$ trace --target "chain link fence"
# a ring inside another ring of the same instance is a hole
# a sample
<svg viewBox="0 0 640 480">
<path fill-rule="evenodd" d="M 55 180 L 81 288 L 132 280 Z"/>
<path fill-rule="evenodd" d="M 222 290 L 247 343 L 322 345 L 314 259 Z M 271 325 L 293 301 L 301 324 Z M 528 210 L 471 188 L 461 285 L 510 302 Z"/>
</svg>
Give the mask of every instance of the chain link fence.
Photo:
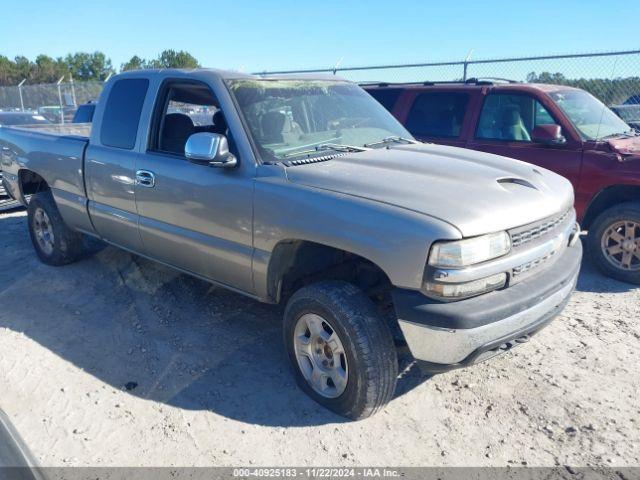
<svg viewBox="0 0 640 480">
<path fill-rule="evenodd" d="M 507 79 L 517 81 L 559 84 L 578 87 L 588 91 L 616 110 L 621 115 L 640 116 L 640 49 L 611 52 L 489 59 L 467 59 L 443 62 L 366 66 L 345 66 L 300 70 L 275 70 L 255 73 L 260 74 L 314 73 L 329 73 L 357 82 L 393 83 L 463 81 L 473 78 L 488 79 Z M 103 87 L 103 82 L 62 82 L 54 84 L 22 85 L 0 87 L 0 110 L 36 112 L 57 123 L 70 121 L 77 106 L 88 101 L 97 99 Z"/>
<path fill-rule="evenodd" d="M 473 78 L 486 79 L 499 79 L 528 82 L 559 84 L 577 87 L 588 91 L 608 105 L 633 104 L 640 104 L 640 50 L 628 50 L 626 51 L 489 59 L 475 59 L 469 58 L 457 61 L 353 67 L 336 67 L 300 70 L 256 72 L 262 74 L 314 73 L 328 73 L 361 83 L 395 83 L 465 81 Z"/>
<path fill-rule="evenodd" d="M 103 87 L 103 81 L 93 82 L 63 82 L 51 84 L 37 84 L 31 85 L 23 83 L 19 85 L 0 87 L 0 111 L 20 111 L 36 113 L 55 123 L 66 123 L 70 122 L 78 105 L 97 99 Z"/>
</svg>

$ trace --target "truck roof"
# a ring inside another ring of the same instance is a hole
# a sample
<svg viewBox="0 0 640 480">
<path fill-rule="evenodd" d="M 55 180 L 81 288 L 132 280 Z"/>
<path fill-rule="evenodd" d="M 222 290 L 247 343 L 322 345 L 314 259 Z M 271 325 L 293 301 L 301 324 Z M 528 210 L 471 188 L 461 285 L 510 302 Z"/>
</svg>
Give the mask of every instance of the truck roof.
<svg viewBox="0 0 640 480">
<path fill-rule="evenodd" d="M 119 78 L 131 76 L 139 77 L 143 76 L 150 77 L 154 76 L 167 77 L 177 76 L 198 77 L 215 77 L 223 80 L 236 79 L 258 79 L 307 80 L 323 80 L 346 81 L 348 80 L 332 74 L 312 73 L 288 74 L 249 74 L 237 71 L 207 68 L 199 68 L 197 69 L 148 69 L 127 71 L 114 76 L 113 78 Z"/>
<path fill-rule="evenodd" d="M 437 87 L 437 88 L 458 89 L 463 90 L 481 88 L 489 86 L 522 91 L 527 91 L 535 90 L 547 92 L 551 92 L 563 90 L 581 90 L 574 87 L 562 85 L 535 83 L 529 83 L 497 79 L 471 79 L 464 82 L 428 82 L 392 83 L 384 82 L 360 83 L 361 86 L 368 89 L 385 88 L 419 89 Z"/>
</svg>

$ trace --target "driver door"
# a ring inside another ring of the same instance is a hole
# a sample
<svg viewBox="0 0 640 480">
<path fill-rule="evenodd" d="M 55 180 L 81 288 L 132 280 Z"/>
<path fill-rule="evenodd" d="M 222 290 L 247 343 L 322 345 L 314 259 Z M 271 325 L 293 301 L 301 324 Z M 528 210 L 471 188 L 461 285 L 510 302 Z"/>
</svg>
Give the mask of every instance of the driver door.
<svg viewBox="0 0 640 480">
<path fill-rule="evenodd" d="M 581 150 L 565 133 L 567 143 L 560 145 L 550 145 L 537 142 L 532 138 L 533 129 L 538 125 L 547 124 L 561 125 L 540 100 L 528 94 L 516 93 L 489 92 L 485 97 L 479 117 L 476 123 L 477 127 L 474 135 L 468 144 L 469 148 L 513 158 L 537 165 L 560 174 L 572 182 L 575 190 L 578 186 L 582 155 Z"/>
<path fill-rule="evenodd" d="M 219 169 L 189 162 L 184 155 L 184 145 L 191 134 L 204 131 L 228 133 L 222 116 L 217 113 L 217 101 L 209 86 L 199 82 L 176 80 L 166 82 L 161 86 L 154 112 L 148 151 L 139 157 L 136 167 L 137 182 L 135 188 L 140 234 L 146 254 L 155 259 L 188 272 L 245 292 L 252 290 L 251 268 L 252 246 L 252 179 L 248 169 Z M 218 124 L 212 123 L 215 113 Z"/>
</svg>

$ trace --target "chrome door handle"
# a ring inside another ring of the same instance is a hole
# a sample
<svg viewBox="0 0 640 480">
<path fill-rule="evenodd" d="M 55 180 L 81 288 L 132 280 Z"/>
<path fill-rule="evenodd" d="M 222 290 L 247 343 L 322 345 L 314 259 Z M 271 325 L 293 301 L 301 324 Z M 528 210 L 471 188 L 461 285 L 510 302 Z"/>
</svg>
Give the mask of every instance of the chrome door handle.
<svg viewBox="0 0 640 480">
<path fill-rule="evenodd" d="M 135 183 L 140 186 L 148 188 L 153 188 L 155 185 L 155 177 L 154 173 L 149 171 L 143 170 L 138 170 L 136 173 L 136 179 Z"/>
</svg>

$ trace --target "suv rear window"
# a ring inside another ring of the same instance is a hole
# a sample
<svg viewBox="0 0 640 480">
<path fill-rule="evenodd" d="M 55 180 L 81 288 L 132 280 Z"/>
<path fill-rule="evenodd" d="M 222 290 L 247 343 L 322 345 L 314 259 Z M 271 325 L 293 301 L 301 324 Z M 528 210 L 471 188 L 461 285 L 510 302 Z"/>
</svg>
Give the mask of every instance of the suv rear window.
<svg viewBox="0 0 640 480">
<path fill-rule="evenodd" d="M 421 136 L 455 138 L 459 136 L 469 97 L 468 93 L 456 92 L 426 92 L 417 96 L 409 112 L 406 123 L 406 127 L 413 135 Z"/>
<path fill-rule="evenodd" d="M 376 89 L 367 90 L 367 92 L 381 104 L 386 109 L 391 112 L 393 109 L 399 97 L 402 92 L 402 88 L 374 88 Z"/>
<path fill-rule="evenodd" d="M 106 146 L 130 150 L 134 147 L 142 108 L 149 83 L 147 79 L 124 79 L 116 82 L 111 89 L 107 101 L 103 117 L 101 129 L 101 143 Z"/>
</svg>

